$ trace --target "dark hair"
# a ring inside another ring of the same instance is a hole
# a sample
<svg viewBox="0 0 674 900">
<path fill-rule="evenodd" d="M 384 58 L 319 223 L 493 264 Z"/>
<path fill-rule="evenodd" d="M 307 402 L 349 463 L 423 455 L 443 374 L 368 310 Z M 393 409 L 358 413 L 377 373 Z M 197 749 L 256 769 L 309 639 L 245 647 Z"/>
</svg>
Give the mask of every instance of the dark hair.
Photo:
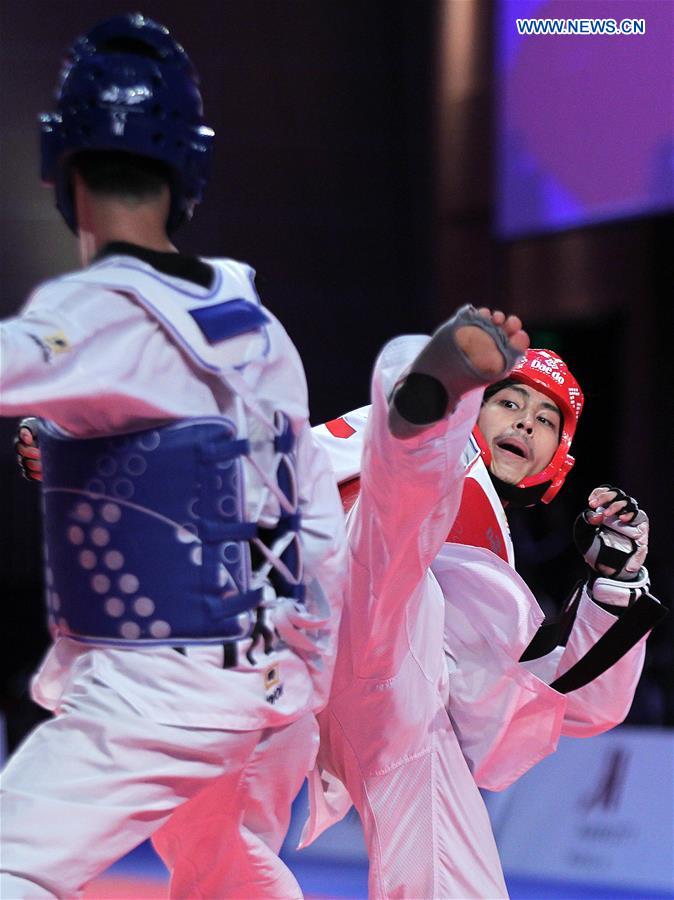
<svg viewBox="0 0 674 900">
<path fill-rule="evenodd" d="M 95 195 L 117 198 L 121 200 L 143 201 L 157 198 L 164 187 L 171 187 L 171 173 L 168 166 L 159 161 L 135 154 L 117 151 L 96 151 L 77 152 L 70 160 L 71 167 L 79 173 L 88 189 Z"/>
<path fill-rule="evenodd" d="M 514 379 L 507 378 L 486 386 L 483 396 L 483 402 L 487 401 L 489 398 L 503 389 L 509 387 L 513 384 L 516 383 Z"/>
</svg>

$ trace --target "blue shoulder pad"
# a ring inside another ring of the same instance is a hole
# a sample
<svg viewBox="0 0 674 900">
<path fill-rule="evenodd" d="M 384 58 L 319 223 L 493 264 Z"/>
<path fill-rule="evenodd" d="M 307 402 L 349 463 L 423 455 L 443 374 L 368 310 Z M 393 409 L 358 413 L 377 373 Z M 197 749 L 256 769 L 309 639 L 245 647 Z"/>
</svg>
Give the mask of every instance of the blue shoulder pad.
<svg viewBox="0 0 674 900">
<path fill-rule="evenodd" d="M 218 304 L 187 310 L 211 345 L 217 342 L 259 329 L 271 321 L 256 304 L 242 298 L 228 300 Z"/>
</svg>

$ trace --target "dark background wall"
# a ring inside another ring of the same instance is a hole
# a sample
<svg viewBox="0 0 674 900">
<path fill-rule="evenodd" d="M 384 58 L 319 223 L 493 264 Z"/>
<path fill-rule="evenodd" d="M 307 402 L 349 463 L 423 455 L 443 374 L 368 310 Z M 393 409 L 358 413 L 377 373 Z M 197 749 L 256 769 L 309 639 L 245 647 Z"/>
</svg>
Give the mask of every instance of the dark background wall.
<svg viewBox="0 0 674 900">
<path fill-rule="evenodd" d="M 492 118 L 493 106 L 491 3 L 474 0 L 207 0 L 188 5 L 174 0 L 145 0 L 141 12 L 167 24 L 184 45 L 200 69 L 207 119 L 217 134 L 212 182 L 192 224 L 177 239 L 182 251 L 244 259 L 256 267 L 262 300 L 280 316 L 303 355 L 309 381 L 313 421 L 318 422 L 366 402 L 369 375 L 376 352 L 387 338 L 405 331 L 429 331 L 462 302 L 472 301 L 516 311 L 530 323 L 536 342 L 554 346 L 566 355 L 586 390 L 587 408 L 576 442 L 577 465 L 565 493 L 552 506 L 513 517 L 521 569 L 547 608 L 554 609 L 581 568 L 569 543 L 570 524 L 591 487 L 605 479 L 623 485 L 640 499 L 653 518 L 652 572 L 658 594 L 671 597 L 669 550 L 672 442 L 669 304 L 672 284 L 672 219 L 662 216 L 507 243 L 493 238 Z M 39 186 L 36 113 L 49 109 L 60 58 L 73 37 L 102 17 L 132 9 L 125 4 L 67 0 L 4 0 L 0 7 L 0 315 L 12 314 L 36 282 L 77 266 L 74 243 L 52 206 L 51 194 Z M 14 422 L 1 423 L 0 464 L 5 509 L 0 530 L 5 613 L 3 698 L 14 740 L 31 716 L 20 699 L 47 637 L 40 627 L 38 491 L 17 478 L 11 446 Z M 674 705 L 664 686 L 672 674 L 672 623 L 655 635 L 634 720 L 674 724 Z"/>
</svg>

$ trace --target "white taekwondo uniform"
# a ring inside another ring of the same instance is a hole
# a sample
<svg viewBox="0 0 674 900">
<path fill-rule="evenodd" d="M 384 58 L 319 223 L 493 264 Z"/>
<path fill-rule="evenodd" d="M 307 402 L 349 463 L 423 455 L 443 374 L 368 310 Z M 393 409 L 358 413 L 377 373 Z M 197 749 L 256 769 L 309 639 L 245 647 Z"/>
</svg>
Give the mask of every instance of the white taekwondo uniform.
<svg viewBox="0 0 674 900">
<path fill-rule="evenodd" d="M 548 684 L 584 654 L 616 619 L 583 595 L 568 643 L 544 657 L 524 665 L 518 661 L 544 618 L 536 600 L 512 566 L 512 547 L 505 514 L 470 434 L 479 413 L 482 390 L 465 394 L 452 415 L 405 441 L 392 437 L 387 424 L 388 399 L 396 383 L 428 339 L 418 335 L 395 339 L 382 350 L 373 374 L 372 405 L 313 430 L 331 454 L 336 474 L 353 498 L 358 474 L 361 492 L 347 519 L 350 568 L 333 688 L 328 706 L 319 716 L 322 733 L 317 765 L 310 778 L 310 817 L 302 837 L 304 847 L 355 804 L 363 823 L 370 864 L 369 893 L 371 898 L 490 898 L 507 896 L 498 855 L 478 786 L 501 790 L 556 747 L 560 734 L 583 736 L 600 732 L 622 721 L 629 708 L 644 659 L 644 640 L 596 680 L 570 694 L 557 693 Z"/>
<path fill-rule="evenodd" d="M 305 602 L 280 598 L 268 603 L 268 625 L 277 635 L 267 653 L 258 643 L 247 660 L 248 640 L 241 641 L 236 663 L 223 668 L 223 643 L 178 641 L 180 652 L 167 639 L 154 645 L 82 643 L 59 616 L 63 598 L 48 584 L 48 604 L 55 641 L 33 683 L 34 699 L 56 715 L 33 732 L 10 761 L 3 777 L 3 896 L 71 896 L 102 869 L 156 831 L 182 806 L 156 841 L 169 867 L 180 853 L 180 835 L 187 808 L 214 792 L 227 827 L 227 861 L 215 884 L 208 849 L 173 875 L 173 896 L 300 897 L 293 874 L 275 857 L 287 829 L 290 804 L 314 758 L 317 744 L 315 713 L 326 702 L 333 665 L 344 572 L 343 515 L 329 463 L 309 429 L 306 381 L 298 353 L 277 319 L 259 304 L 250 267 L 230 260 L 209 260 L 213 278 L 207 287 L 185 273 L 171 274 L 146 251 L 131 249 L 106 255 L 87 269 L 45 283 L 34 292 L 21 314 L 2 323 L 2 416 L 33 415 L 52 421 L 64 435 L 77 439 L 141 431 L 154 439 L 168 423 L 226 420 L 250 449 L 242 464 L 244 519 L 273 526 L 281 507 L 273 477 L 282 454 L 275 452 L 276 410 L 283 413 L 292 435 Z M 109 529 L 96 525 L 101 487 L 73 509 L 77 524 L 67 531 L 84 567 L 96 564 L 94 590 L 118 592 L 105 600 L 106 616 L 120 616 L 122 607 L 149 616 L 153 602 L 133 595 L 139 580 L 119 567 L 121 554 L 109 553 Z M 217 317 L 231 308 L 238 307 L 222 335 L 204 339 L 186 312 L 212 307 Z M 167 622 L 155 622 L 149 633 L 167 638 Z M 139 625 L 126 623 L 126 636 L 137 637 Z M 102 514 L 118 511 L 119 504 L 107 504 Z"/>
</svg>

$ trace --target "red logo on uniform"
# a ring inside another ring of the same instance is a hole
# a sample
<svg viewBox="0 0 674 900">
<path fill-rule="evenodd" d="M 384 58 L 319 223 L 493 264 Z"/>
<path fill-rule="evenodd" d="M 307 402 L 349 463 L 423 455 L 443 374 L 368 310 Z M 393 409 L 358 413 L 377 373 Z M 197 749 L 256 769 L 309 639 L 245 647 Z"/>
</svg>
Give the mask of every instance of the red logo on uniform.
<svg viewBox="0 0 674 900">
<path fill-rule="evenodd" d="M 344 418 L 340 417 L 329 421 L 325 423 L 325 426 L 334 437 L 341 438 L 347 438 L 354 434 L 356 430 L 348 424 Z"/>
</svg>

